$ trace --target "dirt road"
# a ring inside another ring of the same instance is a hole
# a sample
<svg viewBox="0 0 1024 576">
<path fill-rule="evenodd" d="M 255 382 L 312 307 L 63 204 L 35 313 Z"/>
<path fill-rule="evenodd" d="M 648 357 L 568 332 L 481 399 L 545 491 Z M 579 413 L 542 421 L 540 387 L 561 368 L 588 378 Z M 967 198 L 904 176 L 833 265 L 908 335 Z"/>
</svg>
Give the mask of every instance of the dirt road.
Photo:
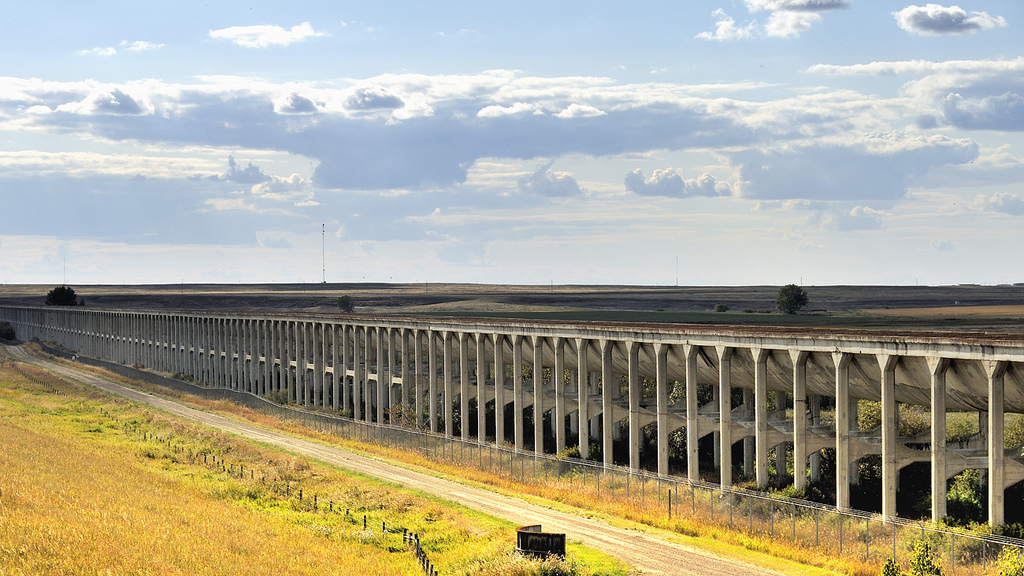
<svg viewBox="0 0 1024 576">
<path fill-rule="evenodd" d="M 406 469 L 335 447 L 290 436 L 274 430 L 195 409 L 176 402 L 123 386 L 101 378 L 91 373 L 33 357 L 21 347 L 8 347 L 8 351 L 21 361 L 38 363 L 48 369 L 75 380 L 194 421 L 237 435 L 283 448 L 294 453 L 314 458 L 340 467 L 401 484 L 521 525 L 542 524 L 545 531 L 566 533 L 569 540 L 579 540 L 589 547 L 603 551 L 639 569 L 645 574 L 706 575 L 770 575 L 779 573 L 736 561 L 717 557 L 706 552 L 663 540 L 653 534 L 616 527 L 603 521 L 549 509 L 514 498 Z"/>
</svg>

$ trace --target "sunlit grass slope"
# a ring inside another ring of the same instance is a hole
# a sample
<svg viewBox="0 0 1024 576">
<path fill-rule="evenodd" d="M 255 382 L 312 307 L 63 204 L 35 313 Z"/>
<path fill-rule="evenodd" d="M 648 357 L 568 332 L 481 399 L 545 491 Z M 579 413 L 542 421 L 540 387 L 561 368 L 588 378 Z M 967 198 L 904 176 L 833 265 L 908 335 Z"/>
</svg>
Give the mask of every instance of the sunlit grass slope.
<svg viewBox="0 0 1024 576">
<path fill-rule="evenodd" d="M 33 574 L 353 574 L 423 574 L 415 558 L 402 542 L 402 529 L 418 533 L 430 559 L 445 574 L 535 574 L 541 569 L 536 563 L 510 558 L 515 539 L 512 525 L 446 503 L 259 446 L 92 391 L 25 364 L 13 364 L 0 355 L 0 575 Z M 598 561 L 594 573 L 625 573 L 625 568 L 605 558 Z M 585 567 L 548 564 L 551 574 L 590 573 Z"/>
</svg>

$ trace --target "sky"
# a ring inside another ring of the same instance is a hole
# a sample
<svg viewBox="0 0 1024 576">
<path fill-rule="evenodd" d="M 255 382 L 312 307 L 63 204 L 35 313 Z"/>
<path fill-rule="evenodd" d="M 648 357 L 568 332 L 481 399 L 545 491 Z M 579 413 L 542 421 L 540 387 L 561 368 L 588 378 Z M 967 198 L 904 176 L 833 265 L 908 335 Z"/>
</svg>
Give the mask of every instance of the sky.
<svg viewBox="0 0 1024 576">
<path fill-rule="evenodd" d="M 1024 283 L 1024 4 L 1017 0 L 940 4 L 854 0 L 575 1 L 315 2 L 50 2 L 6 0 L 0 20 L 0 283 L 87 284 L 290 282 L 435 282 L 671 285 Z"/>
</svg>

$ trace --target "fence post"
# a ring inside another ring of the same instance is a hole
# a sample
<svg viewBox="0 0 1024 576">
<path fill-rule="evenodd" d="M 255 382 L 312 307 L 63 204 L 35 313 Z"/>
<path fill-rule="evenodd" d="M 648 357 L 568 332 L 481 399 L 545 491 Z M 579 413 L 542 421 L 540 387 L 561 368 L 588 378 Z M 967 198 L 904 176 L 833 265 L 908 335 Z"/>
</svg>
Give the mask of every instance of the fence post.
<svg viewBox="0 0 1024 576">
<path fill-rule="evenodd" d="M 869 536 L 870 534 L 869 519 L 865 517 L 865 560 L 868 561 L 869 559 Z"/>
<path fill-rule="evenodd" d="M 668 517 L 671 522 L 672 514 L 672 494 L 670 490 L 668 493 Z"/>
</svg>

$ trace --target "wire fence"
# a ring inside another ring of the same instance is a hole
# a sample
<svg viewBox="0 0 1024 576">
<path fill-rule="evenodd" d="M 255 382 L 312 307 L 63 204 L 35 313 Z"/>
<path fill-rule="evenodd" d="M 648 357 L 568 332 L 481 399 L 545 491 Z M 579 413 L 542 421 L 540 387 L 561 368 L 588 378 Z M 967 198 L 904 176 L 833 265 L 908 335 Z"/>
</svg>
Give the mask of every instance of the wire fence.
<svg viewBox="0 0 1024 576">
<path fill-rule="evenodd" d="M 122 365 L 79 356 L 77 361 L 108 369 L 123 376 L 210 399 L 229 400 L 268 415 L 295 422 L 316 431 L 378 445 L 415 452 L 431 460 L 455 466 L 474 467 L 524 485 L 544 486 L 563 485 L 601 497 L 622 498 L 641 511 L 662 511 L 672 518 L 686 518 L 746 532 L 753 537 L 764 537 L 818 550 L 823 554 L 881 565 L 889 557 L 907 566 L 916 541 L 928 541 L 935 556 L 948 575 L 983 575 L 994 569 L 1005 550 L 1024 554 L 1024 541 L 1006 537 L 940 528 L 921 522 L 899 519 L 889 520 L 860 511 L 841 511 L 826 505 L 769 494 L 670 477 L 595 462 L 524 451 L 387 424 L 374 423 L 278 404 L 247 392 L 199 386 Z M 61 351 L 47 348 L 49 353 L 70 357 Z"/>
</svg>

